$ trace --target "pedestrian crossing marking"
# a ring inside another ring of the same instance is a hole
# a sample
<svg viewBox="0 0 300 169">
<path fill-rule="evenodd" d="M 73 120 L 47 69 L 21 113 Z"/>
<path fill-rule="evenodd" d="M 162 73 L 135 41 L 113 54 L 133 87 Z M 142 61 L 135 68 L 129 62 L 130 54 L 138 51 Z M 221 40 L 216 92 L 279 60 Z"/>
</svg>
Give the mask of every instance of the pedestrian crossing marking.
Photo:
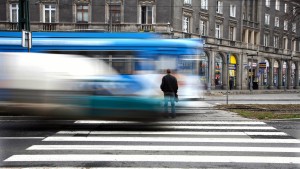
<svg viewBox="0 0 300 169">
<path fill-rule="evenodd" d="M 184 137 L 186 138 L 166 137 L 127 137 L 129 136 L 121 137 L 97 137 L 93 136 L 83 137 L 72 137 L 68 136 L 64 137 L 60 136 L 51 136 L 44 139 L 42 140 L 45 141 L 96 141 L 103 142 L 107 141 L 116 142 L 174 142 L 172 143 L 177 142 L 189 143 L 196 142 L 201 143 L 205 142 L 218 143 L 281 143 L 285 144 L 290 143 L 300 143 L 300 140 L 294 139 L 265 139 L 243 138 L 196 138 L 192 137 L 190 138 Z"/>
<path fill-rule="evenodd" d="M 197 136 L 204 135 L 214 135 L 233 136 L 257 136 L 262 135 L 269 136 L 267 135 L 280 136 L 288 136 L 286 133 L 282 132 L 223 132 L 219 132 L 209 131 L 201 132 L 197 131 L 193 132 L 185 131 L 60 131 L 55 134 L 60 135 L 71 135 L 80 134 L 99 135 L 193 135 Z"/>
<path fill-rule="evenodd" d="M 96 151 L 103 150 L 109 151 L 107 150 L 114 151 L 125 151 L 123 150 L 130 151 L 128 150 L 137 151 L 211 151 L 216 152 L 220 151 L 227 152 L 287 152 L 300 153 L 300 148 L 286 147 L 250 147 L 228 146 L 165 146 L 159 145 L 161 146 L 143 145 L 144 146 L 138 145 L 132 145 L 134 146 L 126 145 L 127 146 L 119 145 L 34 145 L 30 147 L 25 150 L 94 150 Z"/>
<path fill-rule="evenodd" d="M 145 123 L 141 122 L 125 121 L 115 121 L 97 120 L 78 120 L 73 123 L 88 124 L 136 124 L 155 125 L 159 124 L 178 125 L 184 125 L 182 124 L 197 125 L 206 124 L 215 125 L 219 124 L 224 125 L 266 125 L 266 123 L 257 121 L 162 121 Z"/>
<path fill-rule="evenodd" d="M 259 156 L 222 156 L 188 155 L 121 155 L 99 154 L 95 155 L 85 154 L 65 154 L 67 155 L 55 154 L 48 155 L 40 154 L 34 155 L 14 155 L 5 160 L 7 162 L 25 161 L 36 162 L 40 161 L 47 162 L 51 162 L 58 161 L 56 162 L 68 161 L 72 161 L 76 162 L 81 161 L 97 161 L 106 162 L 104 161 L 113 162 L 125 162 L 123 161 L 132 162 L 183 162 L 185 163 L 200 162 L 231 163 L 265 163 L 288 164 L 300 164 L 300 157 L 289 157 L 263 156 L 265 157 Z"/>
<path fill-rule="evenodd" d="M 33 145 L 25 149 L 31 154 L 21 154 L 13 155 L 6 159 L 5 162 L 86 162 L 90 161 L 99 162 L 159 162 L 208 163 L 259 163 L 263 164 L 267 163 L 280 164 L 300 164 L 300 157 L 297 156 L 300 152 L 300 148 L 296 147 L 290 147 L 290 144 L 300 144 L 300 140 L 290 138 L 288 134 L 279 131 L 275 128 L 263 122 L 251 121 L 165 121 L 146 123 L 119 121 L 79 120 L 74 122 L 77 124 L 87 124 L 104 125 L 112 125 L 116 131 L 110 131 L 105 127 L 99 131 L 95 130 L 91 130 L 58 131 L 54 135 L 44 138 L 42 145 Z M 144 127 L 155 130 L 148 131 L 124 131 L 128 125 L 131 130 L 133 126 L 136 130 L 142 130 Z M 77 154 L 83 150 L 94 152 L 98 151 L 103 154 Z M 266 136 L 269 138 L 250 138 L 253 136 Z M 125 151 L 120 154 L 115 154 L 114 151 Z M 163 155 L 155 153 L 165 151 Z M 94 145 L 86 144 L 93 141 Z M 42 151 L 42 154 L 32 154 Z M 204 143 L 195 145 L 190 143 Z M 280 153 L 289 153 L 282 156 Z M 277 135 L 276 139 L 270 138 Z M 64 142 L 68 142 L 67 145 L 63 145 Z M 174 145 L 166 145 L 167 142 Z M 227 146 L 226 143 L 234 143 Z M 132 151 L 136 151 L 136 154 L 132 154 Z M 234 145 L 240 143 L 241 146 Z M 126 151 L 131 151 L 128 155 Z M 242 153 L 244 155 L 234 155 Z M 202 153 L 206 151 L 206 155 Z M 63 154 L 56 154 L 58 152 Z M 184 153 L 189 152 L 190 154 Z M 68 154 L 63 153 L 68 152 Z"/>
</svg>

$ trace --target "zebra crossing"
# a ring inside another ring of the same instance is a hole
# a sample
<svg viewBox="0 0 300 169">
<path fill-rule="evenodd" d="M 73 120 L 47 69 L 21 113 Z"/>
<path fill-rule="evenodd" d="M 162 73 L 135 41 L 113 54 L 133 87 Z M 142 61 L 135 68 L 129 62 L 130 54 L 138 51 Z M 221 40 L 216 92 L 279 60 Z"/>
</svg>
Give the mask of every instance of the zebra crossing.
<svg viewBox="0 0 300 169">
<path fill-rule="evenodd" d="M 77 125 L 93 125 L 93 130 L 67 130 L 59 131 L 53 135 L 44 138 L 40 144 L 32 145 L 25 150 L 25 153 L 12 155 L 4 161 L 7 162 L 26 162 L 42 164 L 49 164 L 53 162 L 70 162 L 78 166 L 82 163 L 91 162 L 95 162 L 96 167 L 100 162 L 102 167 L 107 167 L 105 162 L 109 162 L 109 167 L 120 166 L 145 168 L 149 168 L 165 166 L 173 168 L 178 165 L 181 168 L 221 166 L 223 165 L 230 166 L 257 165 L 279 165 L 281 169 L 285 165 L 296 167 L 300 166 L 300 141 L 277 129 L 262 122 L 256 121 L 166 121 L 147 123 L 130 122 L 120 121 L 96 121 L 81 120 L 73 122 Z"/>
</svg>

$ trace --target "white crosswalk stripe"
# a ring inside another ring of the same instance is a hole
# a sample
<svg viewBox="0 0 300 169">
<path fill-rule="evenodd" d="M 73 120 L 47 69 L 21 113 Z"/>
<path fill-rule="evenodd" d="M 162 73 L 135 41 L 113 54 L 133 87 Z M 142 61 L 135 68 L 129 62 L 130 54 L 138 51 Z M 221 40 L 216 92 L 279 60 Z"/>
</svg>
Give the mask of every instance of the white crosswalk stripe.
<svg viewBox="0 0 300 169">
<path fill-rule="evenodd" d="M 58 162 L 135 162 L 141 163 L 145 162 L 188 163 L 225 163 L 232 164 L 237 163 L 258 164 L 300 164 L 300 140 L 295 139 L 273 127 L 269 126 L 262 122 L 252 121 L 167 121 L 151 123 L 122 122 L 106 121 L 87 121 L 81 120 L 75 122 L 76 125 L 87 124 L 98 126 L 95 130 L 63 130 L 43 139 L 40 144 L 29 146 L 26 150 L 27 154 L 19 154 L 13 155 L 6 159 L 5 162 L 39 162 L 50 163 L 55 161 Z M 139 168 L 148 168 L 142 166 Z"/>
</svg>

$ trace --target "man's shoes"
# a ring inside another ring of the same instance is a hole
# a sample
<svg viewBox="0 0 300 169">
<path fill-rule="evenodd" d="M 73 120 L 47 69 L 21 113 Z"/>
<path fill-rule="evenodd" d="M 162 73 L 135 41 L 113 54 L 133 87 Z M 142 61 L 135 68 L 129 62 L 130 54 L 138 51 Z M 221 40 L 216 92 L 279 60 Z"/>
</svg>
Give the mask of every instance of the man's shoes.
<svg viewBox="0 0 300 169">
<path fill-rule="evenodd" d="M 171 116 L 172 118 L 176 118 L 176 114 L 173 113 Z"/>
</svg>

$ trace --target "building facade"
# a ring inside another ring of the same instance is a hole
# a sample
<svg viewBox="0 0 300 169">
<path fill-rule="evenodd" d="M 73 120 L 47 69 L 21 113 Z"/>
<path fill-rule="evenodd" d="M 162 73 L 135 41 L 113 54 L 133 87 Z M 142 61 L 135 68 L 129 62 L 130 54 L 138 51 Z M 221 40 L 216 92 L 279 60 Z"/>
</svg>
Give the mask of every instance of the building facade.
<svg viewBox="0 0 300 169">
<path fill-rule="evenodd" d="M 300 2 L 296 0 L 241 0 L 237 1 L 227 0 L 29 0 L 30 18 L 30 25 L 31 31 L 88 31 L 111 32 L 154 32 L 162 34 L 165 38 L 203 38 L 205 42 L 204 52 L 199 55 L 196 72 L 201 80 L 206 86 L 207 90 L 222 89 L 227 89 L 230 79 L 234 79 L 233 88 L 241 90 L 272 89 L 298 89 L 300 84 L 300 73 L 299 69 L 300 63 L 300 27 L 299 14 Z M 18 31 L 19 7 L 18 0 L 2 0 L 0 4 L 0 30 L 11 31 Z"/>
</svg>

